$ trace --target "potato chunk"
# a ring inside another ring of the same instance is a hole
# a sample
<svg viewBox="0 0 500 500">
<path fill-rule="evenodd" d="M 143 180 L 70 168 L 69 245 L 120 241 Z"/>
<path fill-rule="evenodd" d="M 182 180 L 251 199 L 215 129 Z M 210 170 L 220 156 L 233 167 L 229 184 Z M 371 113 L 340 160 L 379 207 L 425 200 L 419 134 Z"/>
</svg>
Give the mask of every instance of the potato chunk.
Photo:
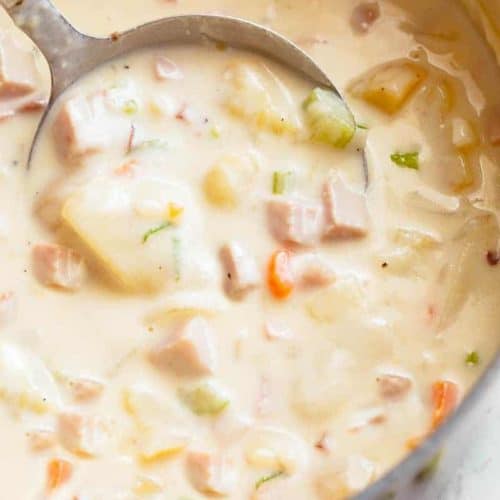
<svg viewBox="0 0 500 500">
<path fill-rule="evenodd" d="M 0 400 L 4 400 L 14 411 L 23 410 L 32 411 L 36 413 L 43 413 L 59 407 L 61 403 L 60 393 L 52 374 L 41 360 L 33 354 L 12 343 L 3 342 L 0 346 Z"/>
<path fill-rule="evenodd" d="M 351 88 L 352 94 L 356 97 L 364 99 L 367 103 L 371 104 L 383 111 L 389 114 L 393 114 L 399 111 L 412 94 L 424 80 L 427 75 L 426 70 L 420 66 L 412 62 L 405 60 L 399 60 L 381 66 L 374 69 L 354 83 Z"/>
<path fill-rule="evenodd" d="M 290 96 L 286 88 L 274 74 L 263 64 L 237 62 L 231 65 L 225 73 L 227 84 L 225 104 L 230 113 L 261 130 L 266 130 L 278 135 L 297 132 L 301 126 L 298 116 L 293 107 Z"/>
<path fill-rule="evenodd" d="M 182 228 L 169 220 L 169 207 L 172 203 L 186 208 L 181 222 L 192 222 L 188 215 L 189 193 L 180 185 L 154 178 L 132 179 L 114 179 L 102 177 L 90 182 L 67 200 L 62 209 L 62 219 L 86 244 L 104 266 L 125 288 L 136 291 L 156 291 L 170 282 L 175 282 L 180 274 L 177 251 L 174 238 L 181 239 Z"/>
<path fill-rule="evenodd" d="M 256 169 L 254 164 L 249 158 L 244 156 L 229 155 L 222 158 L 208 170 L 204 180 L 204 190 L 207 200 L 214 205 L 223 208 L 233 208 L 238 205 L 240 199 L 249 185 L 251 181 Z"/>
</svg>

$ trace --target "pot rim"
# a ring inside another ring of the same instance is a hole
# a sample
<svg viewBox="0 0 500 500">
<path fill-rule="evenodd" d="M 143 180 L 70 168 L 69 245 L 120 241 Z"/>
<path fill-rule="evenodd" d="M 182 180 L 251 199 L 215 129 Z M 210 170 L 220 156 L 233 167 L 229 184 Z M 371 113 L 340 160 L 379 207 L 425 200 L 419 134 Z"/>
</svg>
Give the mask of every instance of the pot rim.
<svg viewBox="0 0 500 500">
<path fill-rule="evenodd" d="M 366 500 L 383 499 L 393 491 L 395 487 L 403 481 L 408 485 L 428 462 L 430 458 L 436 455 L 443 447 L 457 429 L 459 424 L 463 422 L 472 412 L 480 401 L 484 400 L 495 379 L 500 376 L 500 351 L 476 382 L 452 416 L 435 432 L 431 435 L 415 450 L 409 454 L 371 485 L 353 498 L 353 500 Z"/>
</svg>

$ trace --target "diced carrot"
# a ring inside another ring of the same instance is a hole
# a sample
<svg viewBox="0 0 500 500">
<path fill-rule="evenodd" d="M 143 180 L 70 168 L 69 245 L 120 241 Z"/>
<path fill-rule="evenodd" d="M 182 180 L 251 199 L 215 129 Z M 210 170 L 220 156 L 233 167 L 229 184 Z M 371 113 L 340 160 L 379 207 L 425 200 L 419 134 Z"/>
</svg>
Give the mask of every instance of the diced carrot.
<svg viewBox="0 0 500 500">
<path fill-rule="evenodd" d="M 69 480 L 72 474 L 73 468 L 71 463 L 65 460 L 61 459 L 53 459 L 48 463 L 47 470 L 47 490 L 51 491 L 57 488 Z"/>
<path fill-rule="evenodd" d="M 434 408 L 432 422 L 432 430 L 436 430 L 450 415 L 454 411 L 457 406 L 459 395 L 459 390 L 457 384 L 449 381 L 436 381 L 432 387 L 432 397 Z"/>
<path fill-rule="evenodd" d="M 269 288 L 274 297 L 281 299 L 285 299 L 290 295 L 294 288 L 295 280 L 292 269 L 289 252 L 283 250 L 279 250 L 273 254 L 269 262 L 267 279 Z"/>
</svg>

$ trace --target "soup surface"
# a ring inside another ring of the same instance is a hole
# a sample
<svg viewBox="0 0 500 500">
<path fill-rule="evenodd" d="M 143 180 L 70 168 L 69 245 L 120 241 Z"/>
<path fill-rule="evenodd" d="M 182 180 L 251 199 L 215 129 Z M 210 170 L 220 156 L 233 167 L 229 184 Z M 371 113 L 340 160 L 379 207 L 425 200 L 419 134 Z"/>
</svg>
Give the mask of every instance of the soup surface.
<svg viewBox="0 0 500 500">
<path fill-rule="evenodd" d="M 205 12 L 237 15 L 261 22 L 285 34 L 313 55 L 339 86 L 353 114 L 334 95 L 270 60 L 220 45 L 161 47 L 131 54 L 100 68 L 67 91 L 54 106 L 41 133 L 30 171 L 25 166 L 35 127 L 48 96 L 47 76 L 41 57 L 3 16 L 1 25 L 0 134 L 0 430 L 5 498 L 13 499 L 110 500 L 147 499 L 192 500 L 215 496 L 237 499 L 342 499 L 361 491 L 399 461 L 446 420 L 494 356 L 498 346 L 500 252 L 498 246 L 500 116 L 497 63 L 460 6 L 445 0 L 367 2 L 261 0 L 253 2 L 216 0 L 74 2 L 58 0 L 57 5 L 79 29 L 101 36 L 160 16 Z"/>
</svg>

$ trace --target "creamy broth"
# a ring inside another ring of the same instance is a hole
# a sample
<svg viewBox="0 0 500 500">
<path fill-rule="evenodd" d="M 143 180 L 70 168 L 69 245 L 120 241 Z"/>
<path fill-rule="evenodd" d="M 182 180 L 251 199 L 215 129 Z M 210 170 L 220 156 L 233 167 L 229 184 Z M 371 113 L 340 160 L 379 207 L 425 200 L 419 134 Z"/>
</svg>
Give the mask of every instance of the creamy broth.
<svg viewBox="0 0 500 500">
<path fill-rule="evenodd" d="M 24 168 L 39 112 L 19 109 L 0 123 L 0 261 L 4 263 L 0 288 L 0 436 L 4 444 L 4 489 L 8 498 L 101 499 L 199 499 L 214 495 L 237 499 L 335 499 L 357 494 L 403 458 L 450 415 L 496 353 L 498 345 L 498 171 L 500 135 L 496 61 L 460 7 L 447 1 L 380 1 L 353 16 L 353 2 L 347 0 L 230 2 L 222 0 L 73 2 L 58 0 L 57 5 L 79 29 L 99 36 L 166 15 L 208 11 L 243 16 L 280 30 L 312 54 L 332 77 L 350 105 L 355 119 L 307 80 L 272 61 L 227 47 L 160 47 L 128 55 L 100 68 L 68 90 L 56 103 L 41 134 L 30 171 Z M 32 93 L 46 92 L 46 69 L 38 54 L 33 61 L 41 77 Z M 2 18 L 2 28 L 14 34 L 8 19 Z M 29 51 L 29 43 L 15 33 L 19 43 Z"/>
</svg>

